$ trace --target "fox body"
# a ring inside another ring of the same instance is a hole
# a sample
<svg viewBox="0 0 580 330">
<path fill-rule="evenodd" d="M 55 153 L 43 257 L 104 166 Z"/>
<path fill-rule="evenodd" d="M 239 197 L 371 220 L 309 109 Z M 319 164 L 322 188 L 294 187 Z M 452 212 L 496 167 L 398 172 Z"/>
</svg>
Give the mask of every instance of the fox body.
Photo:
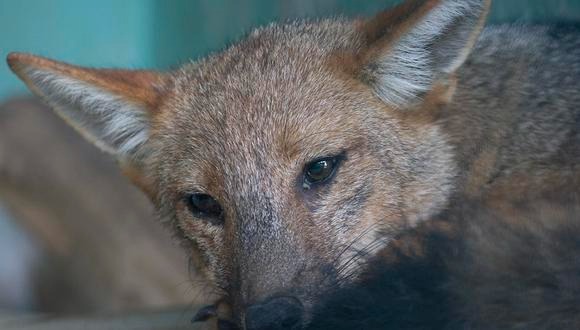
<svg viewBox="0 0 580 330">
<path fill-rule="evenodd" d="M 580 325 L 580 292 L 578 252 L 580 248 L 580 217 L 578 213 L 578 194 L 565 189 L 539 195 L 535 192 L 512 198 L 508 195 L 502 196 L 501 200 L 486 201 L 473 199 L 458 201 L 443 213 L 400 236 L 378 255 L 364 280 L 327 296 L 316 310 L 309 329 L 577 329 Z"/>
<path fill-rule="evenodd" d="M 198 268 L 219 297 L 219 308 L 206 310 L 207 315 L 218 314 L 221 326 L 237 326 L 248 329 L 300 328 L 310 323 L 324 299 L 340 289 L 364 281 L 372 261 L 393 259 L 389 251 L 401 245 L 408 232 L 424 232 L 444 214 L 451 218 L 480 220 L 462 211 L 477 199 L 477 210 L 513 196 L 527 196 L 527 200 L 540 200 L 547 190 L 573 186 L 578 182 L 580 154 L 580 33 L 572 28 L 524 27 L 483 27 L 490 1 L 428 0 L 407 2 L 367 20 L 332 19 L 271 25 L 255 30 L 244 39 L 221 52 L 168 73 L 82 68 L 26 54 L 11 54 L 7 60 L 12 69 L 85 137 L 116 157 L 128 176 L 151 197 L 161 214 L 183 240 Z M 451 227 L 464 228 L 463 221 L 447 221 Z"/>
</svg>

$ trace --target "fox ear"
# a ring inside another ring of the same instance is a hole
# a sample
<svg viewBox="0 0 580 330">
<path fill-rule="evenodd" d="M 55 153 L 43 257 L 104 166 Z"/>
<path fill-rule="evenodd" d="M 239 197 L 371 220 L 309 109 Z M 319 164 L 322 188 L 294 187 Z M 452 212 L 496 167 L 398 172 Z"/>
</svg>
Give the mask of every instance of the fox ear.
<svg viewBox="0 0 580 330">
<path fill-rule="evenodd" d="M 163 74 L 149 71 L 138 71 L 83 68 L 27 54 L 11 53 L 7 60 L 10 67 L 28 86 L 31 90 L 45 100 L 63 118 L 89 140 L 99 147 L 123 160 L 137 157 L 139 150 L 148 139 L 150 117 L 160 103 L 167 80 Z"/>
<path fill-rule="evenodd" d="M 399 108 L 408 107 L 420 101 L 424 95 L 431 91 L 438 81 L 448 77 L 463 64 L 475 43 L 483 27 L 492 0 L 410 0 L 390 10 L 384 11 L 363 24 L 363 30 L 369 43 L 363 57 L 363 79 L 371 84 L 377 96 L 390 105 Z"/>
</svg>

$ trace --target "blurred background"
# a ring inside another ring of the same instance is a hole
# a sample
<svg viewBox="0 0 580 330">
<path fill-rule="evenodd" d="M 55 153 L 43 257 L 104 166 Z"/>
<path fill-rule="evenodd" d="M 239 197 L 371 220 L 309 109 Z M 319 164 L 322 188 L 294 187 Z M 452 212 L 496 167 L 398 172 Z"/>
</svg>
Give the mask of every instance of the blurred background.
<svg viewBox="0 0 580 330">
<path fill-rule="evenodd" d="M 159 225 L 147 200 L 121 176 L 113 161 L 84 142 L 40 103 L 28 94 L 23 84 L 10 73 L 6 65 L 0 65 L 0 310 L 68 314 L 121 311 L 202 303 L 206 298 L 204 286 L 188 268 L 188 257 L 171 238 L 170 230 Z M 400 1 L 373 0 L 191 0 L 0 0 L 0 58 L 5 58 L 9 51 L 29 52 L 85 66 L 168 69 L 222 48 L 248 32 L 250 28 L 275 20 L 336 15 L 357 16 L 368 15 Z M 580 22 L 580 0 L 495 0 L 491 15 L 491 23 L 544 23 Z"/>
</svg>

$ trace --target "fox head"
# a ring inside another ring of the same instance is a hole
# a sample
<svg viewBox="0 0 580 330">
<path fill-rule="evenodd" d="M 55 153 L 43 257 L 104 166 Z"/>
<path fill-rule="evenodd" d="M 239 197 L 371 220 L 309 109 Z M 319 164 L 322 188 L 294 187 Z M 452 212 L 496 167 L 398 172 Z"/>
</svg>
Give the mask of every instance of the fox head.
<svg viewBox="0 0 580 330">
<path fill-rule="evenodd" d="M 115 156 L 128 176 L 149 195 L 159 210 L 185 241 L 198 269 L 221 296 L 230 313 L 223 317 L 246 329 L 300 328 L 311 320 L 313 308 L 324 294 L 360 279 L 370 259 L 399 234 L 425 220 L 443 208 L 453 190 L 455 168 L 453 152 L 437 122 L 439 110 L 453 98 L 455 71 L 464 63 L 482 28 L 489 3 L 483 0 L 428 0 L 407 2 L 367 20 L 334 19 L 281 25 L 273 24 L 253 31 L 243 40 L 225 50 L 171 72 L 138 71 L 82 68 L 26 54 L 12 54 L 7 58 L 11 69 L 36 93 L 79 132 L 103 150 Z"/>
</svg>

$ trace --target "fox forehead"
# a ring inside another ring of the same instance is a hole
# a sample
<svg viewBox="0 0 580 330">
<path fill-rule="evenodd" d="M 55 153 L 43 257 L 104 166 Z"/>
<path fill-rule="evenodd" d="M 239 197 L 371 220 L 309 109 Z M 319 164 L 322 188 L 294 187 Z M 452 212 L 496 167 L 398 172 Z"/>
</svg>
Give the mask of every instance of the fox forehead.
<svg viewBox="0 0 580 330">
<path fill-rule="evenodd" d="M 257 29 L 246 38 L 222 52 L 183 67 L 174 74 L 175 94 L 185 98 L 185 105 L 221 107 L 220 111 L 230 116 L 237 114 L 242 115 L 262 109 L 267 111 L 269 115 L 285 115 L 288 110 L 274 105 L 300 102 L 301 98 L 296 96 L 320 93 L 331 94 L 331 89 L 326 87 L 333 84 L 347 60 L 338 61 L 338 59 L 355 58 L 361 42 L 360 34 L 352 22 L 320 21 L 322 22 L 297 22 L 285 25 L 272 24 L 268 27 Z M 240 104 L 262 102 L 261 107 L 240 111 Z M 318 99 L 325 100 L 323 96 L 336 97 L 341 95 L 318 95 Z M 233 104 L 239 105 L 230 109 Z"/>
</svg>

